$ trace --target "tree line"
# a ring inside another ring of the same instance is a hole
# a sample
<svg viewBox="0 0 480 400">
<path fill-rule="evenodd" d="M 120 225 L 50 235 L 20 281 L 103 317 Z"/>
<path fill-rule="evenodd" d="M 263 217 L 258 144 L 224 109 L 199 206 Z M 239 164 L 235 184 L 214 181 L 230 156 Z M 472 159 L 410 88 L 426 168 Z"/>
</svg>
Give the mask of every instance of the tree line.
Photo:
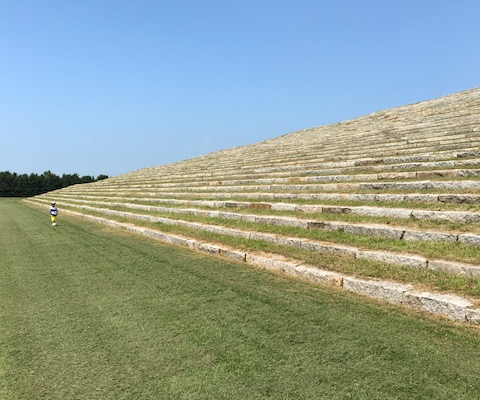
<svg viewBox="0 0 480 400">
<path fill-rule="evenodd" d="M 89 183 L 108 178 L 108 176 L 101 174 L 96 178 L 87 175 L 80 177 L 77 173 L 71 174 L 65 174 L 58 176 L 50 171 L 46 171 L 40 175 L 33 173 L 29 174 L 19 174 L 8 171 L 0 172 L 0 197 L 27 197 L 36 195 L 63 188 L 74 184 Z"/>
</svg>

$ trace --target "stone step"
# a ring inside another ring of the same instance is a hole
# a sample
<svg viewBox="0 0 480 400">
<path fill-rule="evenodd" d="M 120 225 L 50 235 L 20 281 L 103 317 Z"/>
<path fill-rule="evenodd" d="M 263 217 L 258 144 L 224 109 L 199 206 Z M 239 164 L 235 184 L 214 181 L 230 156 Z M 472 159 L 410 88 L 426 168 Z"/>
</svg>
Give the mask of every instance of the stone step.
<svg viewBox="0 0 480 400">
<path fill-rule="evenodd" d="M 393 304 L 402 305 L 426 312 L 443 316 L 452 320 L 476 324 L 480 323 L 480 309 L 476 308 L 473 300 L 452 294 L 438 293 L 415 290 L 414 285 L 395 282 L 367 279 L 363 279 L 321 269 L 298 262 L 274 255 L 266 256 L 236 250 L 226 246 L 199 241 L 184 236 L 165 233 L 158 230 L 133 225 L 103 218 L 65 210 L 65 212 L 105 224 L 112 227 L 124 229 L 137 234 L 141 234 L 171 244 L 185 246 L 191 249 L 226 258 L 233 261 L 244 262 L 267 269 L 281 272 L 320 284 L 334 285 L 349 291 L 388 302 Z"/>
<path fill-rule="evenodd" d="M 124 193 L 124 194 L 141 192 L 143 194 L 150 193 L 154 193 L 159 196 L 163 196 L 167 193 L 182 193 L 187 196 L 192 193 L 213 192 L 237 192 L 244 193 L 244 197 L 248 197 L 250 193 L 260 192 L 271 192 L 286 191 L 290 193 L 303 192 L 316 193 L 340 191 L 370 191 L 374 192 L 383 191 L 398 191 L 403 192 L 412 191 L 432 191 L 436 190 L 455 191 L 465 191 L 467 190 L 476 191 L 480 190 L 480 181 L 472 180 L 458 180 L 458 181 L 446 180 L 438 181 L 426 180 L 407 182 L 396 181 L 376 182 L 349 182 L 331 183 L 275 184 L 253 185 L 233 185 L 229 186 L 225 185 L 221 186 L 217 185 L 186 187 L 151 187 L 148 185 L 143 186 L 123 187 L 119 190 L 114 187 L 87 187 L 79 189 L 85 193 L 94 192 L 98 194 L 103 193 Z M 71 187 L 64 192 L 75 193 L 79 188 L 75 187 Z"/>
<path fill-rule="evenodd" d="M 278 244 L 324 253 L 339 255 L 356 259 L 367 259 L 373 261 L 412 268 L 418 268 L 422 269 L 435 267 L 439 270 L 450 273 L 475 278 L 480 278 L 480 265 L 474 265 L 443 260 L 430 260 L 422 256 L 384 251 L 372 251 L 344 245 L 296 237 L 292 238 L 277 234 L 243 230 L 216 225 L 181 220 L 123 211 L 66 203 L 63 205 L 80 209 L 84 213 L 94 212 L 133 220 L 138 220 L 169 225 L 180 226 L 195 230 L 206 231 L 228 236 L 241 237 L 248 239 L 262 240 Z M 46 205 L 49 201 L 45 200 L 35 199 L 37 203 Z M 278 218 L 277 223 L 289 225 L 290 221 L 282 221 Z M 268 219 L 259 219 L 258 223 L 268 223 Z M 350 234 L 360 234 L 354 228 Z M 214 218 L 218 212 L 214 212 L 210 217 Z M 396 234 L 390 230 L 387 234 Z"/>
<path fill-rule="evenodd" d="M 154 199 L 158 203 L 166 203 L 181 206 L 196 206 L 214 208 L 221 208 L 256 209 L 278 211 L 284 211 L 296 213 L 349 214 L 374 217 L 385 217 L 399 219 L 411 219 L 454 222 L 457 223 L 473 223 L 480 222 L 480 212 L 468 211 L 441 211 L 422 209 L 414 209 L 379 207 L 363 206 L 352 206 L 308 204 L 283 203 L 232 201 L 219 201 L 160 199 Z M 118 200 L 143 201 L 152 199 L 134 198 L 127 199 L 120 197 L 113 198 L 108 201 L 93 200 L 91 196 L 89 200 L 73 198 L 69 196 L 62 195 L 55 198 L 75 203 L 88 204 L 94 204 L 116 206 L 163 212 L 182 212 L 183 208 L 171 208 L 124 202 L 118 202 Z M 468 244 L 480 244 L 480 240 L 477 240 L 472 237 Z M 229 213 L 229 218 L 231 218 L 232 213 Z M 239 214 L 240 217 L 246 214 Z M 465 240 L 458 240 L 462 242 Z"/>
</svg>

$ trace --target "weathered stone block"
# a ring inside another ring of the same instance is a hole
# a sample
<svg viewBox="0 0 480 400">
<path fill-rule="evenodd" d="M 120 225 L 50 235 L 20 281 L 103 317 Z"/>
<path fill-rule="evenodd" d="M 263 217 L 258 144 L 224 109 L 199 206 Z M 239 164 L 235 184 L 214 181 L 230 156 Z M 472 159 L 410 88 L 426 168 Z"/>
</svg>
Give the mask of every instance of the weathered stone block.
<svg viewBox="0 0 480 400">
<path fill-rule="evenodd" d="M 293 273 L 295 269 L 298 264 L 296 264 L 291 262 L 268 257 L 260 256 L 252 254 L 246 254 L 246 261 L 251 264 L 259 266 L 263 268 L 268 269 Z"/>
<path fill-rule="evenodd" d="M 458 241 L 461 243 L 468 245 L 480 245 L 480 235 L 470 234 L 459 234 L 458 237 Z"/>
<path fill-rule="evenodd" d="M 282 217 L 262 216 L 258 216 L 254 219 L 256 223 L 261 223 L 270 225 L 287 226 L 303 228 L 307 228 L 309 221 L 305 220 L 302 220 L 294 218 Z"/>
<path fill-rule="evenodd" d="M 388 180 L 407 179 L 415 179 L 416 177 L 416 172 L 387 172 L 385 173 L 379 173 L 378 176 L 378 180 Z"/>
<path fill-rule="evenodd" d="M 304 243 L 306 239 L 291 237 L 287 237 L 279 236 L 275 241 L 276 245 L 277 244 L 298 248 L 302 248 Z"/>
<path fill-rule="evenodd" d="M 307 227 L 309 229 L 331 230 L 332 230 L 331 227 L 332 225 L 330 223 L 322 221 L 309 221 Z"/>
<path fill-rule="evenodd" d="M 414 210 L 412 214 L 414 218 L 423 219 L 440 220 L 444 220 L 454 222 L 480 222 L 480 213 L 473 212 L 451 211 L 436 211 L 418 210 Z"/>
<path fill-rule="evenodd" d="M 167 242 L 184 246 L 187 245 L 188 239 L 186 238 L 173 235 L 166 235 L 165 239 L 163 239 Z"/>
<path fill-rule="evenodd" d="M 220 252 L 220 247 L 214 245 L 203 243 L 198 245 L 198 250 L 206 252 L 210 254 L 219 254 Z"/>
<path fill-rule="evenodd" d="M 192 240 L 188 240 L 187 243 L 186 243 L 189 248 L 193 250 L 198 250 L 200 243 L 195 240 L 191 239 Z"/>
<path fill-rule="evenodd" d="M 297 209 L 297 211 L 309 213 L 321 213 L 323 209 L 323 207 L 319 205 L 298 205 L 296 209 Z"/>
<path fill-rule="evenodd" d="M 363 159 L 355 161 L 355 166 L 366 166 L 382 164 L 384 161 L 383 159 L 375 158 L 368 158 L 364 159 Z"/>
<path fill-rule="evenodd" d="M 366 259 L 378 262 L 382 262 L 390 264 L 406 266 L 412 268 L 427 268 L 427 260 L 426 258 L 414 255 L 406 255 L 402 254 L 390 253 L 378 251 L 357 251 L 356 258 L 361 259 Z"/>
<path fill-rule="evenodd" d="M 460 170 L 458 171 L 458 175 L 462 177 L 479 177 L 480 175 L 480 170 L 478 169 L 467 169 L 465 170 Z"/>
<path fill-rule="evenodd" d="M 434 194 L 406 194 L 404 197 L 405 201 L 418 202 L 437 202 L 439 196 Z"/>
<path fill-rule="evenodd" d="M 404 293 L 412 290 L 413 286 L 409 284 L 405 284 L 383 281 L 364 280 L 351 277 L 345 277 L 343 280 L 343 287 L 347 290 L 379 299 L 387 301 L 391 303 L 400 304 L 404 301 Z"/>
<path fill-rule="evenodd" d="M 375 201 L 392 202 L 400 202 L 404 201 L 405 197 L 405 195 L 401 194 L 379 194 L 375 195 Z"/>
<path fill-rule="evenodd" d="M 405 293 L 405 303 L 414 308 L 436 314 L 442 315 L 454 320 L 462 321 L 466 321 L 467 317 L 467 311 L 472 305 L 472 303 L 466 299 L 456 296 L 448 294 L 436 294 L 425 292 L 412 291 Z"/>
<path fill-rule="evenodd" d="M 447 195 L 439 195 L 438 198 L 440 202 L 448 203 L 463 204 L 463 203 L 468 204 L 476 204 L 480 203 L 480 195 L 458 194 L 451 194 Z"/>
<path fill-rule="evenodd" d="M 445 272 L 451 274 L 476 278 L 480 278 L 480 266 L 476 265 L 455 262 L 442 260 L 430 260 L 428 263 L 428 268 Z"/>
<path fill-rule="evenodd" d="M 382 217 L 397 218 L 408 219 L 412 214 L 412 210 L 405 209 L 389 208 L 378 207 L 362 206 L 352 208 L 352 214 L 363 215 Z"/>
<path fill-rule="evenodd" d="M 375 201 L 376 197 L 376 195 L 374 194 L 350 194 L 349 196 L 348 194 L 347 200 L 354 201 L 370 202 Z"/>
<path fill-rule="evenodd" d="M 344 228 L 344 232 L 349 234 L 358 235 L 363 235 L 367 236 L 388 238 L 400 240 L 404 233 L 403 229 L 387 227 L 383 225 L 369 224 L 363 225 L 346 225 Z"/>
<path fill-rule="evenodd" d="M 456 170 L 435 170 L 433 171 L 418 171 L 417 174 L 417 178 L 420 179 L 425 179 L 443 177 L 454 178 L 458 176 L 458 171 Z"/>
<path fill-rule="evenodd" d="M 263 240 L 269 242 L 277 242 L 277 236 L 273 234 L 264 233 L 258 232 L 246 232 L 247 236 L 248 239 L 255 240 Z"/>
<path fill-rule="evenodd" d="M 271 209 L 271 204 L 267 203 L 251 203 L 250 206 L 250 208 L 254 209 L 267 210 Z"/>
<path fill-rule="evenodd" d="M 402 240 L 411 241 L 441 241 L 456 242 L 458 238 L 456 234 L 451 234 L 439 232 L 432 232 L 416 231 L 406 230 Z"/>
<path fill-rule="evenodd" d="M 244 262 L 246 261 L 246 253 L 241 251 L 232 250 L 220 248 L 219 253 L 223 257 L 237 261 Z"/>
<path fill-rule="evenodd" d="M 468 321 L 469 322 L 473 324 L 480 324 L 480 309 L 473 309 L 467 308 L 466 316 Z"/>
<path fill-rule="evenodd" d="M 322 207 L 322 211 L 323 213 L 340 214 L 348 214 L 352 213 L 352 209 L 351 207 L 341 206 L 328 206 L 326 205 Z"/>
<path fill-rule="evenodd" d="M 301 265 L 296 267 L 296 275 L 308 280 L 318 283 L 332 285 L 341 287 L 343 280 L 343 275 L 335 272 L 320 270 L 316 268 Z"/>
<path fill-rule="evenodd" d="M 165 234 L 161 232 L 153 230 L 146 229 L 144 232 L 144 235 L 155 238 L 156 239 L 164 241 L 165 239 Z"/>
<path fill-rule="evenodd" d="M 354 258 L 358 252 L 357 248 L 349 246 L 337 245 L 335 244 L 318 242 L 305 240 L 302 244 L 302 247 L 307 250 L 319 252 L 324 253 L 328 253 L 348 257 Z"/>
<path fill-rule="evenodd" d="M 295 204 L 287 203 L 275 203 L 271 205 L 271 209 L 275 211 L 296 211 L 297 207 Z"/>
</svg>

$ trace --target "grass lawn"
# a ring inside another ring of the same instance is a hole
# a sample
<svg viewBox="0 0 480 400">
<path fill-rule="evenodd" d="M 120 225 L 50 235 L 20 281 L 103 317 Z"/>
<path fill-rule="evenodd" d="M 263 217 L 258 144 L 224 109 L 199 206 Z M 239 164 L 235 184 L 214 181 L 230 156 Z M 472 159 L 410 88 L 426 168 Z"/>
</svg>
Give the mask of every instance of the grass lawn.
<svg viewBox="0 0 480 400">
<path fill-rule="evenodd" d="M 101 226 L 60 214 L 57 227 L 51 227 L 47 207 L 44 212 L 12 199 L 0 199 L 0 400 L 78 399 L 230 399 L 480 399 L 480 333 L 477 328 L 457 325 L 365 299 L 331 288 L 318 287 L 312 284 L 157 243 L 142 237 L 106 230 Z"/>
</svg>

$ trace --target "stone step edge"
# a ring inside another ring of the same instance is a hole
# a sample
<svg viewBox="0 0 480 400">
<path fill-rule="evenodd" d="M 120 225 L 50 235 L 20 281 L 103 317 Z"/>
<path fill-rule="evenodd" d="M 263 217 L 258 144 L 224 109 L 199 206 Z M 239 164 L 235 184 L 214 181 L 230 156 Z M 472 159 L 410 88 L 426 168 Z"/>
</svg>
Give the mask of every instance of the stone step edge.
<svg viewBox="0 0 480 400">
<path fill-rule="evenodd" d="M 314 190 L 317 192 L 325 192 L 337 190 L 437 190 L 476 190 L 480 189 L 480 181 L 476 180 L 441 181 L 424 180 L 420 181 L 397 182 L 395 181 L 381 182 L 359 182 L 323 183 L 313 184 L 309 183 L 301 184 L 278 184 L 227 186 L 206 186 L 192 187 L 191 190 L 185 190 L 185 188 L 171 187 L 161 189 L 147 186 L 143 187 L 125 187 L 120 190 L 114 188 L 95 186 L 82 187 L 83 192 L 106 193 L 112 192 L 121 193 L 127 193 L 138 192 L 140 188 L 143 193 L 149 192 L 156 195 L 164 195 L 168 193 L 183 194 L 187 193 L 197 195 L 198 193 L 221 192 L 227 193 L 236 191 L 245 193 L 244 197 L 253 192 L 265 191 L 272 192 L 281 190 L 298 191 L 305 191 Z M 67 193 L 78 189 L 78 185 L 60 189 Z"/>
<path fill-rule="evenodd" d="M 140 234 L 171 244 L 181 245 L 201 252 L 220 256 L 233 261 L 238 261 L 269 270 L 280 271 L 286 274 L 320 284 L 335 286 L 345 290 L 379 300 L 398 305 L 402 305 L 425 312 L 443 316 L 449 319 L 474 324 L 480 324 L 480 309 L 475 308 L 472 302 L 465 298 L 450 294 L 443 294 L 415 291 L 413 285 L 386 281 L 365 280 L 321 269 L 298 262 L 286 261 L 280 258 L 268 257 L 236 250 L 226 247 L 199 241 L 178 235 L 173 235 L 156 230 L 119 222 L 100 217 L 88 215 L 64 209 L 65 213 L 107 225 L 111 227 L 123 229 L 133 233 Z M 33 201 L 25 200 L 27 202 L 38 206 L 39 204 Z"/>
<path fill-rule="evenodd" d="M 437 166 L 420 165 L 422 163 L 414 163 L 411 167 L 403 165 L 409 171 L 395 170 L 387 170 L 385 169 L 377 171 L 378 167 L 369 171 L 350 171 L 351 167 L 346 171 L 335 169 L 313 170 L 308 170 L 304 169 L 295 173 L 285 173 L 269 175 L 265 172 L 253 173 L 247 175 L 243 174 L 230 175 L 218 174 L 214 176 L 210 175 L 207 177 L 187 176 L 174 179 L 170 176 L 161 180 L 153 181 L 149 183 L 143 182 L 139 183 L 143 186 L 147 184 L 162 187 L 175 186 L 179 187 L 186 186 L 200 186 L 208 183 L 228 186 L 242 184 L 286 183 L 295 182 L 321 182 L 336 181 L 383 180 L 392 179 L 396 180 L 411 179 L 423 179 L 431 177 L 448 177 L 452 178 L 474 176 L 479 176 L 480 172 L 478 168 L 480 160 L 475 159 L 470 168 L 456 168 L 461 165 L 451 165 L 446 162 L 437 162 Z M 122 187 L 122 183 L 117 182 L 107 182 L 112 186 Z M 460 164 L 465 164 L 466 160 L 454 160 Z"/>
<path fill-rule="evenodd" d="M 303 184 L 334 182 L 354 182 L 400 180 L 422 180 L 432 178 L 468 178 L 480 176 L 480 169 L 476 168 L 470 169 L 448 169 L 402 172 L 404 171 L 371 173 L 318 175 L 312 176 L 297 176 L 258 178 L 224 179 L 217 177 L 213 180 L 188 180 L 177 182 L 163 182 L 148 184 L 141 184 L 131 185 L 128 187 L 147 187 L 156 189 L 175 188 L 201 188 L 207 186 L 213 186 L 228 187 L 242 185 L 259 185 L 296 183 Z M 111 183 L 108 187 L 113 190 L 122 190 L 125 186 Z M 106 186 L 105 182 L 102 187 Z"/>
<path fill-rule="evenodd" d="M 371 194 L 349 193 L 298 194 L 282 193 L 250 193 L 249 197 L 260 199 L 277 200 L 299 199 L 306 200 L 341 201 L 382 202 L 404 202 L 427 203 L 466 204 L 476 204 L 480 203 L 480 195 L 466 193 L 414 194 Z M 122 199 L 125 197 L 103 195 L 85 195 L 83 190 L 80 192 L 72 190 L 69 191 L 60 189 L 49 193 L 59 194 L 67 197 L 73 194 L 83 198 L 92 198 L 105 197 L 115 199 Z M 228 199 L 223 202 L 235 202 L 234 198 L 244 196 L 243 193 L 231 193 L 225 195 L 221 194 L 215 194 L 200 196 L 221 199 Z M 131 197 L 132 200 L 149 201 L 157 201 L 161 202 L 164 199 L 152 197 L 144 198 Z M 193 200 L 182 200 L 191 202 Z M 202 202 L 207 200 L 198 200 Z"/>
<path fill-rule="evenodd" d="M 327 253 L 347 257 L 354 259 L 365 259 L 376 262 L 380 262 L 392 265 L 402 266 L 410 268 L 439 270 L 449 274 L 467 277 L 468 278 L 480 278 L 480 266 L 444 260 L 430 260 L 422 256 L 384 251 L 378 251 L 362 250 L 356 247 L 340 244 L 336 244 L 297 237 L 289 237 L 277 234 L 252 231 L 247 231 L 220 226 L 163 218 L 120 211 L 83 206 L 73 205 L 73 206 L 84 210 L 89 209 L 110 215 L 152 222 L 158 222 L 170 225 L 186 227 L 190 229 L 201 230 L 234 237 L 241 237 L 249 239 L 263 240 L 269 242 L 281 245 L 323 253 Z M 39 199 L 37 199 L 37 206 Z"/>
<path fill-rule="evenodd" d="M 348 167 L 338 168 L 309 167 L 305 166 L 296 170 L 267 171 L 266 169 L 257 171 L 256 170 L 240 171 L 236 169 L 220 171 L 215 173 L 211 172 L 183 174 L 177 173 L 168 175 L 168 179 L 164 179 L 160 181 L 158 175 L 156 179 L 132 180 L 112 180 L 106 183 L 119 185 L 130 184 L 139 184 L 143 185 L 148 184 L 166 183 L 199 182 L 221 181 L 225 183 L 230 181 L 250 179 L 250 180 L 257 179 L 257 175 L 265 178 L 267 175 L 270 179 L 281 178 L 299 179 L 305 181 L 307 177 L 312 177 L 330 175 L 341 175 L 375 173 L 380 174 L 391 173 L 405 173 L 414 171 L 421 172 L 425 172 L 442 169 L 445 170 L 462 167 L 465 168 L 478 168 L 480 165 L 480 158 L 474 158 L 470 159 L 460 159 L 424 162 L 417 162 L 398 164 L 389 164 L 357 166 L 353 165 Z"/>
<path fill-rule="evenodd" d="M 472 211 L 461 211 L 413 209 L 390 207 L 356 206 L 329 205 L 315 204 L 305 204 L 285 203 L 279 202 L 273 203 L 264 201 L 260 202 L 204 200 L 186 200 L 164 199 L 155 199 L 156 202 L 162 203 L 182 205 L 194 205 L 216 208 L 262 209 L 264 210 L 332 214 L 348 214 L 368 216 L 398 218 L 399 219 L 415 219 L 456 222 L 480 222 L 480 212 Z M 152 210 L 159 207 L 130 203 L 125 203 L 113 201 L 101 201 L 95 200 L 94 196 L 85 196 L 90 198 L 89 200 L 74 198 L 68 195 L 61 194 L 56 198 L 61 198 L 71 202 L 90 204 L 90 203 L 101 204 L 124 205 L 125 207 Z M 132 198 L 127 198 L 127 200 L 142 201 L 152 201 L 152 199 Z M 125 200 L 125 198 L 119 197 L 112 197 L 113 200 Z"/>
<path fill-rule="evenodd" d="M 440 162 L 445 160 L 466 159 L 480 156 L 480 152 L 478 147 L 470 146 L 460 150 L 420 153 L 416 153 L 412 155 L 384 157 L 379 158 L 365 157 L 341 161 L 327 161 L 322 158 L 315 157 L 304 164 L 299 164 L 297 159 L 296 165 L 279 166 L 269 167 L 258 167 L 258 163 L 251 171 L 255 173 L 284 172 L 315 168 L 346 168 L 377 165 L 381 164 L 386 166 L 394 164 Z M 150 179 L 152 174 L 156 174 L 161 169 L 173 176 L 182 176 L 186 173 L 177 171 L 175 163 L 166 165 L 147 168 L 110 178 L 113 180 L 122 181 L 133 176 L 140 178 L 141 180 Z M 204 166 L 193 171 L 196 177 L 201 170 L 200 176 L 213 176 L 210 174 L 205 174 Z M 238 174 L 239 166 L 233 167 L 225 168 L 222 170 Z M 251 170 L 243 166 L 241 170 Z M 241 156 L 244 157 L 244 152 Z"/>
<path fill-rule="evenodd" d="M 331 221 L 304 219 L 290 217 L 235 213 L 231 212 L 203 210 L 191 208 L 174 208 L 140 205 L 130 203 L 110 202 L 99 202 L 84 200 L 69 199 L 70 202 L 124 207 L 131 209 L 200 216 L 210 218 L 220 218 L 239 221 L 246 221 L 254 223 L 261 223 L 276 226 L 288 226 L 312 230 L 316 229 L 324 231 L 342 231 L 348 234 L 385 238 L 407 241 L 457 242 L 469 246 L 475 246 L 480 244 L 480 236 L 469 232 L 460 233 L 437 231 L 428 231 L 418 230 L 397 226 L 393 226 L 385 224 L 365 223 L 352 223 L 340 221 Z M 415 212 L 412 217 L 421 219 L 425 213 Z M 72 204 L 67 201 L 65 204 L 77 207 L 83 207 L 76 204 Z M 96 207 L 84 206 L 97 212 Z M 474 221 L 475 222 L 480 222 L 480 213 Z M 115 211 L 108 208 L 105 210 Z"/>
</svg>

